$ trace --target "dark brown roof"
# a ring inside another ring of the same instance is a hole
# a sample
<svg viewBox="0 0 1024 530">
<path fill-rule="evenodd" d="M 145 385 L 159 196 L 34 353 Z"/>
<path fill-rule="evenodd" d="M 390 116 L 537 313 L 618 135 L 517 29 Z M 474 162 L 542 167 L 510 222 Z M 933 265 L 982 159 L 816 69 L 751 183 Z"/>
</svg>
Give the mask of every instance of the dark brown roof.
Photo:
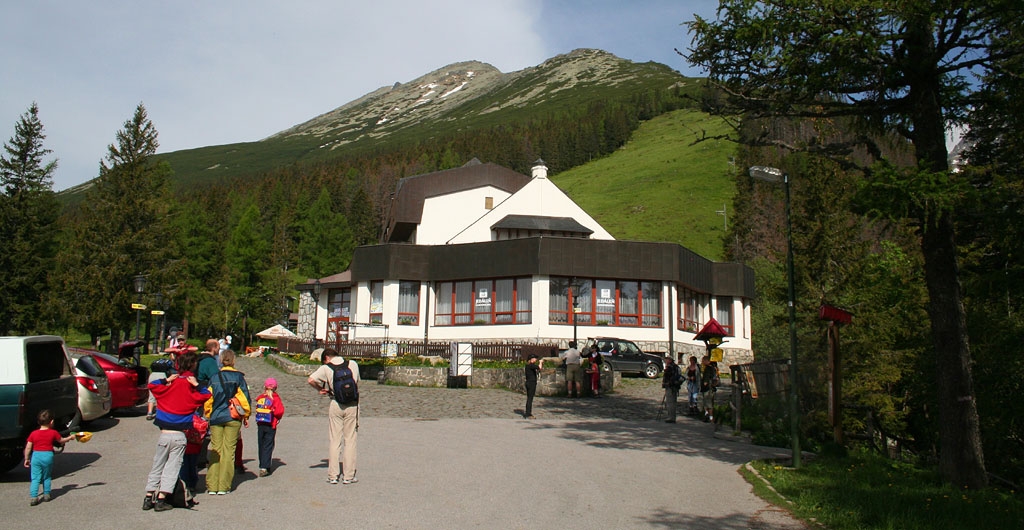
<svg viewBox="0 0 1024 530">
<path fill-rule="evenodd" d="M 421 222 L 424 202 L 426 198 L 487 186 L 492 186 L 512 194 L 530 182 L 531 178 L 507 168 L 491 163 L 482 163 L 474 159 L 462 167 L 404 178 L 397 183 L 395 194 L 393 199 L 384 237 L 384 242 L 407 242 L 417 225 Z"/>
<path fill-rule="evenodd" d="M 568 217 L 556 217 L 521 215 L 508 215 L 490 227 L 493 229 L 510 229 L 533 230 L 553 232 L 566 232 L 586 234 L 593 234 L 592 230 L 582 225 L 572 218 Z"/>
</svg>

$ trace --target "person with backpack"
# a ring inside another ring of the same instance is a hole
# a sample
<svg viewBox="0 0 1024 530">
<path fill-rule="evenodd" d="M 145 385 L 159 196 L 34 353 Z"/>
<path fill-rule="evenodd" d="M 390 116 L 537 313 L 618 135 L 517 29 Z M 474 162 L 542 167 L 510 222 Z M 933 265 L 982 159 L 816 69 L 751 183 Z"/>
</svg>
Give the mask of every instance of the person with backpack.
<svg viewBox="0 0 1024 530">
<path fill-rule="evenodd" d="M 714 420 L 713 413 L 715 393 L 720 380 L 718 373 L 717 365 L 710 362 L 710 357 L 706 355 L 701 359 L 702 372 L 700 388 L 701 392 L 702 404 L 704 411 L 704 422 L 709 422 Z"/>
<path fill-rule="evenodd" d="M 212 396 L 206 403 L 204 408 L 205 416 L 209 418 L 210 445 L 209 464 L 206 476 L 206 487 L 208 494 L 225 495 L 231 491 L 235 474 L 235 454 L 243 422 L 247 425 L 249 415 L 251 399 L 248 387 L 243 373 L 235 369 L 235 353 L 229 349 L 222 354 L 223 367 L 210 381 L 210 389 Z"/>
<path fill-rule="evenodd" d="M 356 473 L 358 421 L 358 384 L 360 380 L 358 365 L 354 361 L 344 359 L 336 350 L 328 348 L 323 351 L 322 365 L 310 375 L 307 381 L 309 385 L 318 390 L 321 395 L 329 395 L 333 397 L 328 409 L 329 429 L 328 484 L 338 484 L 340 476 L 342 484 L 353 484 L 357 482 Z"/>
<path fill-rule="evenodd" d="M 277 380 L 271 377 L 265 380 L 263 393 L 257 397 L 255 404 L 255 419 L 257 423 L 258 435 L 259 468 L 259 477 L 267 477 L 271 471 L 272 459 L 278 423 L 283 416 L 285 411 L 284 405 L 277 391 Z"/>
<path fill-rule="evenodd" d="M 161 431 L 150 472 L 147 478 L 146 493 L 142 506 L 143 510 L 165 511 L 173 507 L 167 499 L 174 491 L 178 481 L 187 442 L 185 431 L 193 427 L 193 415 L 198 406 L 202 405 L 210 396 L 209 391 L 198 383 L 192 372 L 196 365 L 196 356 L 188 352 L 178 359 L 178 373 L 172 374 L 163 379 L 149 383 L 148 388 L 156 398 L 156 410 L 154 423 Z"/>
<path fill-rule="evenodd" d="M 664 389 L 664 402 L 666 406 L 666 423 L 676 423 L 676 408 L 678 395 L 683 379 L 680 369 L 671 355 L 666 355 L 664 359 L 665 366 L 663 376 L 662 386 Z"/>
</svg>

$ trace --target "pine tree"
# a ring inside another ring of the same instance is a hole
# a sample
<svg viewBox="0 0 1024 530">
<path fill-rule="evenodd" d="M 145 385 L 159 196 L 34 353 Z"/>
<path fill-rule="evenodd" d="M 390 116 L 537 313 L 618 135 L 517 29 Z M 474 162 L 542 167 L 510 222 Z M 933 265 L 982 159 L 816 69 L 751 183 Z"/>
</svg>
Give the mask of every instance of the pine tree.
<svg viewBox="0 0 1024 530">
<path fill-rule="evenodd" d="M 100 173 L 83 204 L 80 221 L 72 228 L 74 235 L 65 251 L 62 265 L 68 280 L 63 284 L 75 315 L 72 323 L 84 329 L 109 328 L 114 331 L 131 329 L 136 315 L 130 307 L 138 298 L 133 289 L 133 278 L 140 273 L 148 277 L 147 293 L 156 293 L 175 281 L 167 267 L 174 246 L 168 235 L 170 202 L 166 182 L 170 169 L 166 163 L 155 161 L 154 156 L 158 147 L 158 134 L 143 105 L 139 103 L 133 115 L 116 134 L 116 143 L 109 145 L 107 157 L 100 163 Z"/>
<path fill-rule="evenodd" d="M 15 126 L 15 134 L 4 146 L 4 154 L 0 155 L 0 230 L 3 235 L 0 239 L 0 335 L 15 333 L 27 334 L 47 328 L 41 320 L 44 306 L 41 300 L 46 289 L 47 274 L 53 267 L 56 249 L 56 223 L 59 213 L 59 207 L 52 190 L 52 175 L 57 166 L 57 160 L 44 161 L 52 151 L 43 147 L 45 136 L 38 115 L 38 106 L 34 102 Z"/>
</svg>

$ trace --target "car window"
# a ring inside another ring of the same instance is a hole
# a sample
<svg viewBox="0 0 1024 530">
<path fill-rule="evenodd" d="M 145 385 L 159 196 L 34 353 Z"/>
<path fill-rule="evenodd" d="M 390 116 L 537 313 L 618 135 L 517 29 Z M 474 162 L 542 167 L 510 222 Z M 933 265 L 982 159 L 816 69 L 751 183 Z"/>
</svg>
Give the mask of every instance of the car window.
<svg viewBox="0 0 1024 530">
<path fill-rule="evenodd" d="M 608 353 L 615 349 L 612 343 L 608 341 L 600 341 L 598 347 L 599 351 Z"/>
<path fill-rule="evenodd" d="M 88 355 L 80 357 L 76 363 L 76 368 L 83 373 L 92 377 L 105 377 L 105 373 L 94 357 Z"/>
<path fill-rule="evenodd" d="M 71 375 L 71 368 L 65 355 L 61 342 L 28 342 L 26 346 L 26 361 L 28 369 L 28 382 L 32 383 L 57 379 L 65 375 Z"/>
<path fill-rule="evenodd" d="M 620 353 L 624 355 L 631 355 L 633 356 L 640 355 L 640 352 L 636 345 L 630 342 L 622 342 L 619 344 L 620 348 Z"/>
</svg>

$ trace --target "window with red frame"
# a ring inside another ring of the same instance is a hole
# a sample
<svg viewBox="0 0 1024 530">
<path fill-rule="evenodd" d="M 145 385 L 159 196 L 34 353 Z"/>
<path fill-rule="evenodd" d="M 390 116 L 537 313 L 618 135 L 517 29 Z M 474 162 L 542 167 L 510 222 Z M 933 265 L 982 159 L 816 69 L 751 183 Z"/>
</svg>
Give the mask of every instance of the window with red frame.
<svg viewBox="0 0 1024 530">
<path fill-rule="evenodd" d="M 420 282 L 416 281 L 401 281 L 399 289 L 398 312 L 398 325 L 419 325 L 419 306 Z"/>
<path fill-rule="evenodd" d="M 370 292 L 371 296 L 370 305 L 370 323 L 381 323 L 383 319 L 383 281 L 370 281 Z"/>
<path fill-rule="evenodd" d="M 440 326 L 453 325 L 530 323 L 532 307 L 531 300 L 531 278 L 505 278 L 503 279 L 451 282 L 438 282 L 436 290 L 435 315 L 435 325 Z"/>
<path fill-rule="evenodd" d="M 648 327 L 661 327 L 662 319 L 661 293 L 662 287 L 660 282 L 598 280 L 558 277 L 552 277 L 549 284 L 549 322 L 553 324 L 575 324 L 589 325 L 593 324 L 602 325 Z M 574 301 L 579 312 L 573 313 Z"/>
<path fill-rule="evenodd" d="M 708 303 L 708 295 L 698 293 L 688 289 L 681 288 L 679 292 L 679 314 L 678 329 L 696 333 L 704 323 L 705 319 L 702 317 L 703 311 Z"/>
</svg>

